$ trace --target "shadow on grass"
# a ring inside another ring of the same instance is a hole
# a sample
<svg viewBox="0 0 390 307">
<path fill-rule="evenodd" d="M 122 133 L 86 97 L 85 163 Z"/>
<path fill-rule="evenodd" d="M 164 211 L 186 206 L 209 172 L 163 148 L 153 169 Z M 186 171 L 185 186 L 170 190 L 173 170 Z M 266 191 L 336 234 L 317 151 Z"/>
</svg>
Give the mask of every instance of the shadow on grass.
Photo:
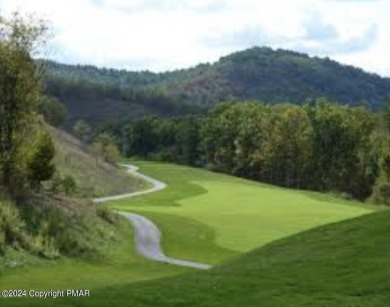
<svg viewBox="0 0 390 307">
<path fill-rule="evenodd" d="M 170 257 L 209 263 L 218 264 L 239 254 L 239 253 L 219 246 L 216 242 L 216 231 L 209 226 L 193 219 L 165 213 L 158 213 L 139 210 L 137 211 L 132 210 L 132 211 L 148 218 L 154 222 L 160 230 L 162 234 L 162 246 L 164 251 Z"/>
</svg>

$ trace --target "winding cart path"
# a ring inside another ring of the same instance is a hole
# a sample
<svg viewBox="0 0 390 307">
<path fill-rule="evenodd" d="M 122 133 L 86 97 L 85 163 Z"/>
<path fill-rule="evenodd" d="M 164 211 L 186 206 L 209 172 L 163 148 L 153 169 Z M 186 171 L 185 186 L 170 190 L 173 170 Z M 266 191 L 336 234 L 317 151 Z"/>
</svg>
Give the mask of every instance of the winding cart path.
<svg viewBox="0 0 390 307">
<path fill-rule="evenodd" d="M 123 211 L 116 212 L 131 222 L 135 230 L 135 243 L 137 252 L 144 257 L 155 261 L 162 262 L 174 265 L 190 267 L 201 269 L 208 269 L 212 267 L 211 265 L 187 260 L 172 258 L 165 255 L 161 246 L 161 233 L 156 225 L 152 221 L 141 215 Z M 166 184 L 151 177 L 145 175 L 138 172 L 138 167 L 130 164 L 122 165 L 127 168 L 127 172 L 144 180 L 154 185 L 149 189 L 142 191 L 94 199 L 94 202 L 99 203 L 134 197 L 137 196 L 157 192 L 167 187 Z"/>
</svg>

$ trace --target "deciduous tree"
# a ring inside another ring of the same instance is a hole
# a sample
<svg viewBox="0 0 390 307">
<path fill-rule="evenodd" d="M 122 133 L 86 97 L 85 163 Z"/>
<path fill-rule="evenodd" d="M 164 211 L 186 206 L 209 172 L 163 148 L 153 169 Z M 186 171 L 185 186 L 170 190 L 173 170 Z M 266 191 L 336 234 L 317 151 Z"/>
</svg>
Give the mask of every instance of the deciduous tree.
<svg viewBox="0 0 390 307">
<path fill-rule="evenodd" d="M 18 177 L 20 168 L 19 161 L 19 156 L 22 150 L 24 144 L 24 140 L 21 136 L 22 132 L 32 120 L 35 108 L 40 95 L 40 76 L 35 62 L 32 57 L 33 52 L 44 42 L 46 30 L 45 24 L 41 21 L 30 18 L 25 18 L 16 12 L 11 19 L 5 19 L 0 16 L 0 183 L 9 189 L 17 189 L 17 184 L 14 179 Z"/>
</svg>

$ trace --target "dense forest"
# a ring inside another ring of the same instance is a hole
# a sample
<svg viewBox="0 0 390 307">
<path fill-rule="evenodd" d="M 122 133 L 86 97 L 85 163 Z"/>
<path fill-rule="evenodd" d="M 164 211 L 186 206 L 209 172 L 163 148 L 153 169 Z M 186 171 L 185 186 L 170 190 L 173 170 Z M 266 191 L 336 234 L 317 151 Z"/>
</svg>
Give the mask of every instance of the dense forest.
<svg viewBox="0 0 390 307">
<path fill-rule="evenodd" d="M 371 109 L 377 109 L 390 95 L 390 79 L 367 73 L 357 68 L 340 64 L 327 58 L 311 57 L 305 54 L 284 50 L 275 50 L 268 48 L 255 47 L 222 58 L 214 64 L 201 64 L 193 68 L 162 73 L 142 72 L 133 72 L 79 65 L 75 66 L 61 64 L 49 61 L 43 61 L 46 67 L 44 86 L 46 94 L 56 97 L 66 105 L 71 122 L 81 118 L 92 124 L 135 118 L 147 115 L 178 115 L 200 113 L 221 101 L 234 100 L 262 100 L 273 104 L 287 102 L 297 104 L 321 97 L 349 105 L 364 104 Z"/>
<path fill-rule="evenodd" d="M 347 197 L 364 200 L 370 197 L 377 202 L 388 202 L 390 194 L 390 147 L 388 111 L 376 114 L 372 113 L 362 106 L 347 106 L 331 103 L 322 98 L 299 106 L 292 104 L 279 104 L 275 105 L 258 102 L 235 102 L 221 103 L 208 112 L 207 116 L 186 116 L 174 118 L 145 117 L 126 123 L 104 126 L 100 131 L 115 137 L 124 156 L 139 156 L 152 159 L 205 167 L 209 169 L 286 187 L 340 193 Z"/>
</svg>

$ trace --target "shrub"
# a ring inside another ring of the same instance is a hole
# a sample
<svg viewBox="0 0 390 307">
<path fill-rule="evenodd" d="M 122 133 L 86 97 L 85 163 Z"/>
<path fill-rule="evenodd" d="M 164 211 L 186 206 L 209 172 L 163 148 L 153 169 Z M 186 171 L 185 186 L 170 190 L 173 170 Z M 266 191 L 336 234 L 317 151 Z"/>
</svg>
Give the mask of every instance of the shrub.
<svg viewBox="0 0 390 307">
<path fill-rule="evenodd" d="M 98 156 L 101 156 L 104 160 L 104 161 L 108 163 L 114 164 L 119 160 L 120 156 L 119 150 L 115 139 L 110 135 L 105 133 L 101 133 L 103 134 L 100 134 L 94 139 L 93 146 L 94 151 L 97 156 L 96 161 L 98 161 Z"/>
<path fill-rule="evenodd" d="M 60 174 L 61 173 L 56 172 L 50 182 L 49 190 L 54 193 L 56 194 L 61 192 L 62 190 L 62 178 Z"/>
<path fill-rule="evenodd" d="M 116 224 L 118 218 L 117 214 L 114 213 L 105 207 L 100 206 L 98 207 L 97 208 L 97 215 L 104 220 L 111 224 Z"/>
<path fill-rule="evenodd" d="M 381 182 L 375 186 L 373 195 L 372 197 L 374 202 L 380 204 L 390 205 L 390 182 Z"/>
<path fill-rule="evenodd" d="M 26 232 L 25 228 L 25 224 L 22 219 L 17 209 L 14 204 L 8 201 L 4 201 L 0 203 L 0 250 L 4 251 L 5 245 L 11 245 L 15 247 L 21 247 L 29 250 L 32 246 L 31 238 Z"/>
<path fill-rule="evenodd" d="M 59 257 L 60 255 L 58 248 L 56 247 L 56 243 L 54 238 L 46 235 L 40 234 L 36 236 L 35 236 L 33 240 L 34 244 L 33 243 L 34 248 L 33 252 L 45 258 L 51 259 Z"/>
<path fill-rule="evenodd" d="M 64 193 L 67 195 L 72 195 L 76 194 L 77 190 L 77 184 L 74 178 L 70 175 L 65 175 L 64 177 L 59 173 L 57 172 L 53 177 L 50 183 L 49 190 L 55 194 Z"/>
<path fill-rule="evenodd" d="M 5 234 L 3 230 L 1 228 L 0 231 L 0 254 L 4 254 L 5 248 Z"/>
<path fill-rule="evenodd" d="M 55 153 L 54 143 L 53 142 L 50 135 L 46 132 L 42 132 L 38 137 L 34 145 L 29 157 L 28 162 L 28 176 L 31 187 L 36 189 L 40 188 L 41 182 L 51 179 L 55 172 L 55 165 L 53 164 L 53 160 Z"/>
<path fill-rule="evenodd" d="M 62 184 L 64 191 L 66 195 L 70 195 L 75 194 L 77 187 L 76 182 L 73 177 L 69 175 L 65 175 L 65 176 L 62 180 Z"/>
</svg>

